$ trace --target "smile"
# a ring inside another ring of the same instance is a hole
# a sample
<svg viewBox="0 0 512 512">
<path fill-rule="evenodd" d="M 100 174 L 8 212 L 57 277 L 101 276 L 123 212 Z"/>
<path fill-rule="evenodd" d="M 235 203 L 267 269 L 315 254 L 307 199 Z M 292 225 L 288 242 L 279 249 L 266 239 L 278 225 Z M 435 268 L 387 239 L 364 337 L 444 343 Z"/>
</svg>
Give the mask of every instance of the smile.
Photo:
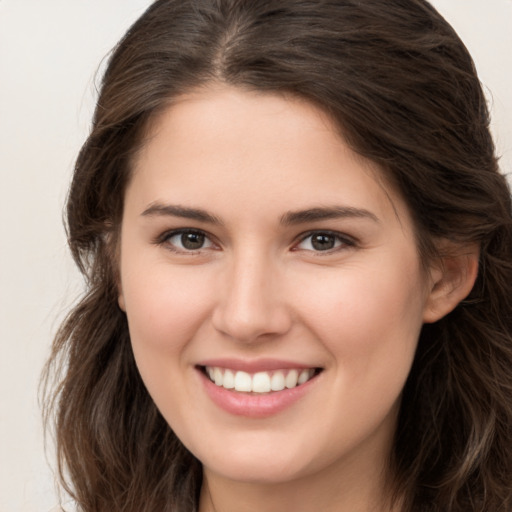
<svg viewBox="0 0 512 512">
<path fill-rule="evenodd" d="M 301 363 L 272 359 L 262 359 L 250 361 L 226 358 L 200 362 L 195 368 L 200 378 L 204 391 L 214 404 L 224 411 L 232 415 L 255 419 L 267 418 L 283 412 L 312 394 L 323 379 L 324 368 L 313 366 L 309 367 Z"/>
<path fill-rule="evenodd" d="M 320 370 L 315 368 L 303 369 L 293 369 L 266 371 L 261 371 L 253 374 L 243 371 L 238 371 L 226 368 L 210 366 L 205 366 L 204 371 L 211 381 L 217 386 L 229 390 L 247 393 L 268 393 L 282 391 L 286 389 L 292 389 L 306 383 L 317 374 Z"/>
</svg>

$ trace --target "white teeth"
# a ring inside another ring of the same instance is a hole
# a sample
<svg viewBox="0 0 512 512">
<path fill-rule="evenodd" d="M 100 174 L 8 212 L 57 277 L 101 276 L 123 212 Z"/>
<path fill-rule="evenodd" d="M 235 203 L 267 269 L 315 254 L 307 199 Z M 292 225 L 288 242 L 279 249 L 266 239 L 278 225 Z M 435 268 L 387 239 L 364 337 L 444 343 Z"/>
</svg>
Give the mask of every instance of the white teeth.
<svg viewBox="0 0 512 512">
<path fill-rule="evenodd" d="M 205 370 L 211 381 L 218 386 L 227 389 L 233 389 L 239 392 L 268 393 L 272 391 L 281 391 L 286 388 L 291 389 L 305 383 L 313 377 L 315 373 L 315 369 L 302 369 L 280 370 L 269 372 L 259 372 L 252 374 L 242 371 L 236 371 L 219 367 L 206 367 Z"/>
<path fill-rule="evenodd" d="M 270 375 L 266 372 L 260 372 L 253 375 L 252 381 L 252 391 L 259 393 L 270 392 L 271 388 Z"/>
<path fill-rule="evenodd" d="M 220 368 L 216 367 L 215 369 L 214 367 L 214 381 L 217 386 L 222 386 L 223 384 L 223 374 Z"/>
<path fill-rule="evenodd" d="M 290 389 L 291 388 L 293 388 L 297 386 L 298 378 L 298 371 L 296 370 L 290 370 L 286 377 L 285 382 L 286 387 Z"/>
<path fill-rule="evenodd" d="M 304 371 L 303 369 L 298 378 L 298 383 L 299 385 L 303 384 L 308 381 L 310 377 L 309 370 L 305 369 Z"/>
<path fill-rule="evenodd" d="M 252 380 L 251 375 L 247 373 L 242 371 L 238 371 L 235 375 L 234 383 L 235 385 L 234 387 L 236 391 L 248 392 L 252 391 Z"/>
<path fill-rule="evenodd" d="M 284 372 L 282 371 L 277 371 L 272 375 L 271 382 L 271 390 L 274 391 L 279 391 L 284 390 L 285 386 L 285 381 Z"/>
<path fill-rule="evenodd" d="M 225 370 L 223 383 L 221 384 L 224 388 L 229 389 L 231 389 L 235 388 L 235 377 L 234 373 L 230 370 Z"/>
</svg>

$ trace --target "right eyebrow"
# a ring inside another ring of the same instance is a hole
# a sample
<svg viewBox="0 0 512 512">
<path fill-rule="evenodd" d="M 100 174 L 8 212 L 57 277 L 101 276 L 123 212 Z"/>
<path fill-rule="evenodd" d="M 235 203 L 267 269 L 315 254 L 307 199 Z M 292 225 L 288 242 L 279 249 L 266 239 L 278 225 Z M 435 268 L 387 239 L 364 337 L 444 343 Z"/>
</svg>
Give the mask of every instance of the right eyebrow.
<svg viewBox="0 0 512 512">
<path fill-rule="evenodd" d="M 180 205 L 165 204 L 157 202 L 151 204 L 142 212 L 141 216 L 167 216 L 184 218 L 217 225 L 223 225 L 222 221 L 217 217 L 202 209 L 192 208 Z"/>
</svg>

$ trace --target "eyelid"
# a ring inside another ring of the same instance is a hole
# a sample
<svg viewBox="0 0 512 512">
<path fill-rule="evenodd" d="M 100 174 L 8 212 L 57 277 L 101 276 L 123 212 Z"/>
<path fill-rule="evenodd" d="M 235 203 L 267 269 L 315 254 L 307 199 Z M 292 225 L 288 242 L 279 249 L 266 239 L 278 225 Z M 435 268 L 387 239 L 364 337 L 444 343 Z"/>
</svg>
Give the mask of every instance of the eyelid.
<svg viewBox="0 0 512 512">
<path fill-rule="evenodd" d="M 173 252 L 187 254 L 197 254 L 206 249 L 218 249 L 219 245 L 214 236 L 202 229 L 190 227 L 183 227 L 167 230 L 155 237 L 153 244 L 164 246 Z M 296 239 L 291 249 L 293 251 L 298 251 L 302 250 L 312 252 L 316 254 L 329 254 L 352 247 L 355 247 L 358 243 L 357 239 L 343 232 L 326 229 L 314 229 L 300 234 Z M 182 249 L 168 242 L 170 238 L 180 235 L 186 233 L 196 233 L 202 235 L 212 244 L 208 247 L 197 249 Z M 324 251 L 311 249 L 302 249 L 297 246 L 310 237 L 319 234 L 335 237 L 340 242 L 339 246 Z"/>
<path fill-rule="evenodd" d="M 314 229 L 301 234 L 297 237 L 296 241 L 293 245 L 292 250 L 297 251 L 301 250 L 308 251 L 321 255 L 324 254 L 331 254 L 338 251 L 357 246 L 358 242 L 355 238 L 345 233 L 326 229 Z M 334 237 L 342 243 L 339 246 L 329 249 L 323 251 L 310 249 L 302 249 L 297 246 L 312 236 L 317 234 L 326 235 Z"/>
<path fill-rule="evenodd" d="M 205 250 L 214 248 L 218 248 L 218 244 L 213 236 L 206 231 L 201 229 L 189 227 L 184 227 L 167 230 L 163 232 L 152 241 L 156 245 L 164 246 L 168 249 L 176 253 L 187 254 L 197 254 Z M 186 233 L 191 233 L 203 235 L 211 244 L 209 247 L 200 248 L 195 250 L 193 249 L 182 249 L 168 242 L 172 237 L 180 235 Z"/>
</svg>

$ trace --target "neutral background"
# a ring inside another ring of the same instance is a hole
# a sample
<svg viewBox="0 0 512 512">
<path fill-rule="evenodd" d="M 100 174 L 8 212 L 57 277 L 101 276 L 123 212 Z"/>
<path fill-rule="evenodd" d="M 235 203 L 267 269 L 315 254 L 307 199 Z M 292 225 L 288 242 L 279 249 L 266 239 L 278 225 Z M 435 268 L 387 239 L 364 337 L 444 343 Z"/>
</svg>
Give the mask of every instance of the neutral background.
<svg viewBox="0 0 512 512">
<path fill-rule="evenodd" d="M 74 158 L 87 133 L 95 96 L 95 75 L 104 57 L 130 24 L 149 4 L 150 0 L 0 0 L 0 453 L 0 512 L 46 512 L 57 503 L 53 480 L 51 447 L 45 457 L 37 393 L 38 381 L 54 332 L 73 299 L 79 294 L 81 284 L 68 255 L 62 223 L 62 211 Z M 454 26 L 472 53 L 492 106 L 494 133 L 505 173 L 512 173 L 512 29 L 512 0 L 433 0 L 434 4 Z"/>
</svg>

